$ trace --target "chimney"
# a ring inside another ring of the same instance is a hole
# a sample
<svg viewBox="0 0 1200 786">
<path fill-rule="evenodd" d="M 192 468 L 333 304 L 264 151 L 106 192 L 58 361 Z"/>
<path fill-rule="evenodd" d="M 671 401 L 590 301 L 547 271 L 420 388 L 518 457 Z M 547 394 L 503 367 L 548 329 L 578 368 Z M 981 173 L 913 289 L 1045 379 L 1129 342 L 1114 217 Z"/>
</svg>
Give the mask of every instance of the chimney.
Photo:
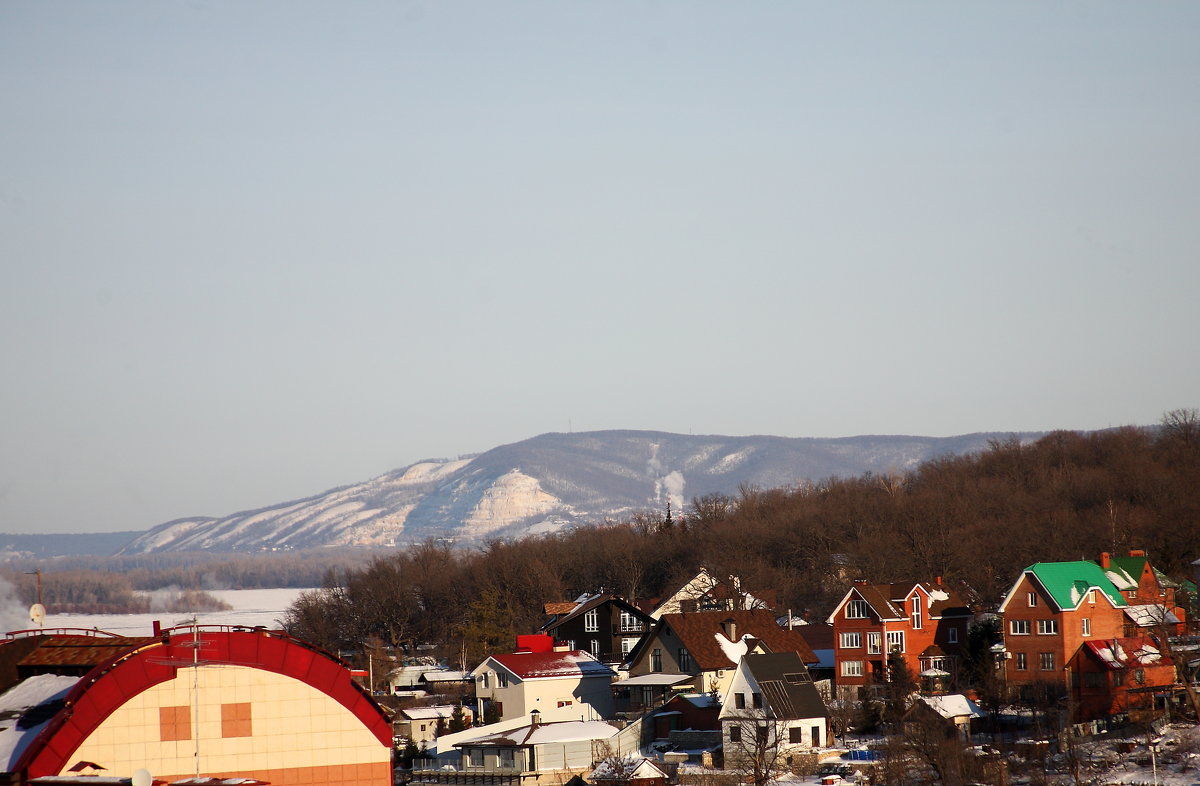
<svg viewBox="0 0 1200 786">
<path fill-rule="evenodd" d="M 732 618 L 728 618 L 722 622 L 722 627 L 727 638 L 731 641 L 737 641 L 736 632 L 736 627 L 737 629 L 736 621 Z"/>
<path fill-rule="evenodd" d="M 1109 552 L 1102 552 L 1100 558 L 1100 567 L 1105 570 L 1110 569 L 1111 565 L 1110 558 L 1111 556 Z"/>
<path fill-rule="evenodd" d="M 1139 549 L 1132 549 L 1128 552 L 1130 557 L 1145 557 L 1146 555 L 1145 550 Z"/>
<path fill-rule="evenodd" d="M 941 577 L 940 575 L 936 577 L 936 581 L 935 582 L 937 586 L 941 586 L 942 584 L 942 575 Z"/>
<path fill-rule="evenodd" d="M 533 709 L 530 714 L 531 724 L 531 729 L 537 728 L 540 724 L 540 711 L 537 709 Z"/>
</svg>

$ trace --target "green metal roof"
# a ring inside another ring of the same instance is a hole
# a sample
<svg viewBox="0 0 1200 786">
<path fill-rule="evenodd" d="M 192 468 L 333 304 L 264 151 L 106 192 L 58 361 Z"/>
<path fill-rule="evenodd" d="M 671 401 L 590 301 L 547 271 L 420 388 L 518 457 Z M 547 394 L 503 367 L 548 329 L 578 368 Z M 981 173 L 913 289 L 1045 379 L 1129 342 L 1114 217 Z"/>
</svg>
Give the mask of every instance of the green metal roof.
<svg viewBox="0 0 1200 786">
<path fill-rule="evenodd" d="M 1072 561 L 1070 562 L 1059 562 L 1037 563 L 1027 568 L 1026 572 L 1032 573 L 1051 596 L 1056 605 L 1061 609 L 1073 609 L 1081 602 L 1089 589 L 1096 588 L 1105 593 L 1116 607 L 1124 607 L 1128 605 L 1125 599 L 1114 584 L 1097 563 L 1090 561 Z"/>
</svg>

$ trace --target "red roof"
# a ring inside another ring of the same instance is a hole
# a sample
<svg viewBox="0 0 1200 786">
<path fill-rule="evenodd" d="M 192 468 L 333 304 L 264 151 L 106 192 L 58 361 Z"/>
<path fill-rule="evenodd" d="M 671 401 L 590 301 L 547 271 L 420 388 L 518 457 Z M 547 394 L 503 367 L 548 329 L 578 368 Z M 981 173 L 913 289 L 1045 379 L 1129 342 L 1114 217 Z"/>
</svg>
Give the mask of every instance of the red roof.
<svg viewBox="0 0 1200 786">
<path fill-rule="evenodd" d="M 613 671 L 584 650 L 557 652 L 528 652 L 494 655 L 490 657 L 520 679 L 536 679 L 577 676 L 577 677 L 612 676 Z"/>
</svg>

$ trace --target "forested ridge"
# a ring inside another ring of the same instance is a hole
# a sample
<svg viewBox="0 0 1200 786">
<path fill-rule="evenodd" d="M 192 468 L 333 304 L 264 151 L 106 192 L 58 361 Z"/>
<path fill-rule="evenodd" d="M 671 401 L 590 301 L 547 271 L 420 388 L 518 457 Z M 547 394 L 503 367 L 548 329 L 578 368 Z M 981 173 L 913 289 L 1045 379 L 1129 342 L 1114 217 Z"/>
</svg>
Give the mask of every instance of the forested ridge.
<svg viewBox="0 0 1200 786">
<path fill-rule="evenodd" d="M 329 572 L 322 590 L 304 594 L 288 613 L 291 630 L 331 649 L 358 648 L 366 642 L 412 647 L 419 642 L 440 644 L 446 655 L 469 661 L 510 645 L 514 634 L 534 631 L 543 621 L 542 604 L 602 589 L 641 599 L 672 591 L 702 565 L 715 575 L 738 576 L 746 589 L 775 589 L 782 607 L 820 621 L 855 577 L 880 582 L 935 578 L 969 587 L 983 606 L 996 605 L 1024 568 L 1034 562 L 1096 558 L 1103 551 L 1146 550 L 1157 567 L 1173 576 L 1190 577 L 1192 561 L 1200 557 L 1200 419 L 1194 409 L 1168 413 L 1157 429 L 1130 427 L 1090 433 L 1054 432 L 1035 442 L 997 441 L 981 454 L 936 459 L 909 473 L 835 478 L 785 489 L 742 489 L 733 496 L 711 495 L 693 501 L 686 511 L 639 515 L 628 521 L 513 542 L 496 541 L 470 552 L 431 542 L 408 551 L 375 558 L 361 568 Z"/>
</svg>

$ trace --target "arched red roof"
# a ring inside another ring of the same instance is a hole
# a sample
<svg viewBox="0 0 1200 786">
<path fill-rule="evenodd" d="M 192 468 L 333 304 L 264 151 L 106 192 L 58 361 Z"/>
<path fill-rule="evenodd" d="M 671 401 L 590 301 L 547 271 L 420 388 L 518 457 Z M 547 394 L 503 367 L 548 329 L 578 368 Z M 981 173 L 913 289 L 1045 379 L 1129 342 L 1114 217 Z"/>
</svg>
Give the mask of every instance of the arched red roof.
<svg viewBox="0 0 1200 786">
<path fill-rule="evenodd" d="M 195 658 L 205 664 L 246 666 L 292 677 L 328 695 L 354 714 L 384 746 L 392 746 L 393 730 L 383 710 L 364 688 L 352 680 L 346 666 L 327 652 L 279 631 L 187 626 L 165 630 L 158 638 L 141 640 L 88 672 L 68 694 L 64 706 L 21 755 L 12 770 L 34 777 L 58 774 L 68 765 L 74 752 L 106 718 L 132 697 L 156 685 L 174 679 L 179 668 L 192 664 Z"/>
</svg>

